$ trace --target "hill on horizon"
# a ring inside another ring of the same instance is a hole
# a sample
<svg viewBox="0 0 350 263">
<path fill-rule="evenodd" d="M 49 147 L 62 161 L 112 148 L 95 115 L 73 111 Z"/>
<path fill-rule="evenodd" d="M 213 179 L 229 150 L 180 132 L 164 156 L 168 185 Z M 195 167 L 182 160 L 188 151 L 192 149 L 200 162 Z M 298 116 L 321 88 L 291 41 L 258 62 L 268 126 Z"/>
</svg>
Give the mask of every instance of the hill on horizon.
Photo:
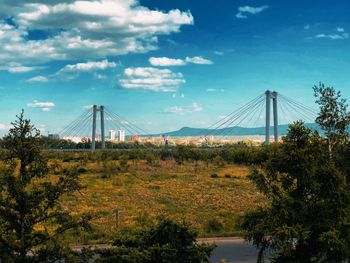
<svg viewBox="0 0 350 263">
<path fill-rule="evenodd" d="M 201 136 L 205 135 L 210 136 L 210 135 L 221 136 L 242 136 L 265 135 L 265 127 L 256 127 L 252 128 L 250 127 L 246 127 L 234 126 L 236 127 L 231 127 L 214 130 L 210 129 L 202 128 L 182 127 L 181 129 L 174 131 L 156 134 L 153 134 L 153 136 L 162 136 L 160 135 L 167 136 L 177 137 L 196 136 Z M 286 134 L 288 130 L 288 124 L 282 124 L 278 126 L 279 135 L 282 136 Z M 305 126 L 311 129 L 316 131 L 321 132 L 320 127 L 315 123 L 305 123 Z M 273 126 L 270 129 L 270 134 L 273 135 Z"/>
</svg>

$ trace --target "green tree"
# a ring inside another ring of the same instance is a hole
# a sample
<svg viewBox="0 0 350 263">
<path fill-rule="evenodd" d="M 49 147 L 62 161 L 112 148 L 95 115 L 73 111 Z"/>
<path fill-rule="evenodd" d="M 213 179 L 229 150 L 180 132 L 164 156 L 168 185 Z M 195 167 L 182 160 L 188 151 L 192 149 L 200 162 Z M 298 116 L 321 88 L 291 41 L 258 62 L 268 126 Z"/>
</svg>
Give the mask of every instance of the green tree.
<svg viewBox="0 0 350 263">
<path fill-rule="evenodd" d="M 98 251 L 101 262 L 136 263 L 134 262 L 151 263 L 155 262 L 160 263 L 176 263 L 180 262 L 185 263 L 202 263 L 209 262 L 209 258 L 215 247 L 214 245 L 202 244 L 197 244 L 197 234 L 185 224 L 177 224 L 170 220 L 164 219 L 159 222 L 159 223 L 147 230 L 119 239 L 113 244 L 117 246 L 115 249 L 104 250 Z"/>
<path fill-rule="evenodd" d="M 243 219 L 242 226 L 246 233 L 246 238 L 254 243 L 260 250 L 258 262 L 262 262 L 268 250 L 273 262 L 342 262 L 350 257 L 350 198 L 349 191 L 344 182 L 344 176 L 331 159 L 327 151 L 328 145 L 318 134 L 313 134 L 311 130 L 305 127 L 301 121 L 289 126 L 288 135 L 283 139 L 283 143 L 268 153 L 268 159 L 262 166 L 255 169 L 250 177 L 260 190 L 267 196 L 269 204 L 245 215 Z"/>
<path fill-rule="evenodd" d="M 320 106 L 320 111 L 316 121 L 320 126 L 324 130 L 328 145 L 329 154 L 332 155 L 332 151 L 335 145 L 340 143 L 344 143 L 348 136 L 347 129 L 350 123 L 350 114 L 347 110 L 347 104 L 345 99 L 341 98 L 341 93 L 337 91 L 332 87 L 325 87 L 324 83 L 319 83 L 319 85 L 314 87 L 314 95 L 317 99 L 316 101 Z"/>
<path fill-rule="evenodd" d="M 46 262 L 50 260 L 54 261 L 61 257 L 67 251 L 59 244 L 59 238 L 68 230 L 81 227 L 89 227 L 86 217 L 74 217 L 60 205 L 60 199 L 64 194 L 79 191 L 82 187 L 78 181 L 78 174 L 74 171 L 57 175 L 53 178 L 49 178 L 47 161 L 42 154 L 41 149 L 40 132 L 28 120 L 23 118 L 23 110 L 13 125 L 8 134 L 2 141 L 3 155 L 1 159 L 0 182 L 0 262 Z"/>
</svg>

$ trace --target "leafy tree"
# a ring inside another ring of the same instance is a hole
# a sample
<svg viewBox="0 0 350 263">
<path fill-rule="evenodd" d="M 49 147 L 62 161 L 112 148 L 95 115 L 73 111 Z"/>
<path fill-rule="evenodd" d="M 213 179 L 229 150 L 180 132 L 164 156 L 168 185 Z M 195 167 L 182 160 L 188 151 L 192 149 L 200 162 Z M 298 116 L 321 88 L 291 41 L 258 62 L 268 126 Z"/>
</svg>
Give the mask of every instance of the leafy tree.
<svg viewBox="0 0 350 263">
<path fill-rule="evenodd" d="M 74 217 L 60 205 L 60 199 L 64 194 L 79 191 L 82 187 L 78 181 L 78 175 L 75 170 L 57 175 L 53 178 L 49 178 L 47 161 L 43 156 L 41 150 L 40 133 L 23 115 L 23 111 L 12 125 L 8 135 L 1 141 L 4 151 L 1 162 L 0 179 L 0 261 L 5 262 L 53 262 L 65 254 L 66 250 L 59 244 L 59 238 L 68 230 L 81 227 L 88 228 L 87 217 Z"/>
<path fill-rule="evenodd" d="M 100 257 L 100 262 L 135 263 L 133 262 L 151 263 L 155 262 L 160 263 L 176 263 L 180 262 L 187 263 L 196 263 L 209 262 L 209 258 L 215 246 L 214 245 L 198 244 L 196 240 L 197 234 L 186 225 L 184 224 L 177 224 L 167 219 L 163 219 L 156 225 L 151 228 L 151 229 L 140 232 L 126 238 L 115 241 L 114 245 L 118 246 L 114 249 L 104 250 L 97 251 Z"/>
<path fill-rule="evenodd" d="M 342 262 L 350 257 L 350 198 L 349 191 L 344 182 L 344 176 L 341 170 L 336 167 L 330 157 L 327 150 L 328 146 L 318 134 L 313 134 L 311 130 L 305 127 L 301 121 L 290 125 L 288 133 L 279 147 L 274 146 L 273 151 L 269 152 L 268 160 L 260 167 L 255 169 L 250 177 L 260 190 L 268 197 L 269 205 L 259 208 L 255 211 L 246 214 L 243 219 L 242 226 L 246 233 L 246 238 L 254 243 L 260 250 L 258 262 L 262 262 L 269 252 L 273 262 Z"/>
<path fill-rule="evenodd" d="M 316 121 L 325 132 L 325 134 L 328 144 L 328 149 L 331 156 L 333 148 L 336 144 L 343 143 L 346 139 L 348 137 L 347 128 L 350 123 L 350 114 L 347 110 L 347 104 L 345 99 L 341 98 L 341 93 L 337 91 L 332 87 L 325 87 L 325 85 L 319 82 L 319 86 L 314 86 L 314 95 L 317 99 L 316 101 L 320 106 L 320 111 Z"/>
</svg>

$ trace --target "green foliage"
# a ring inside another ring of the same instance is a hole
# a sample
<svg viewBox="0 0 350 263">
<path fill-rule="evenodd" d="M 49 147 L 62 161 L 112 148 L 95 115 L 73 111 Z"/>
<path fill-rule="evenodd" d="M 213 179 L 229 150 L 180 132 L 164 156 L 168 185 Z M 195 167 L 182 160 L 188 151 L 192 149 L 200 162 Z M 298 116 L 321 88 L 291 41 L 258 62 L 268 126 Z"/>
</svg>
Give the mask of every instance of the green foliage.
<svg viewBox="0 0 350 263">
<path fill-rule="evenodd" d="M 120 155 L 119 164 L 119 168 L 121 172 L 125 172 L 127 171 L 129 167 L 128 160 L 128 156 L 126 155 L 122 155 L 121 157 Z"/>
<path fill-rule="evenodd" d="M 118 165 L 113 161 L 106 162 L 108 161 L 103 160 L 102 165 L 102 177 L 105 178 L 111 178 L 113 176 L 118 174 L 120 169 Z"/>
<path fill-rule="evenodd" d="M 336 91 L 333 87 L 325 87 L 325 85 L 319 82 L 319 86 L 314 86 L 314 94 L 317 99 L 316 101 L 320 106 L 320 111 L 316 121 L 324 131 L 328 142 L 329 150 L 331 154 L 333 148 L 336 143 L 343 143 L 348 136 L 347 132 L 347 128 L 350 123 L 350 114 L 347 110 L 347 104 L 345 99 L 341 98 L 341 93 Z"/>
<path fill-rule="evenodd" d="M 283 139 L 284 143 L 271 149 L 269 153 L 269 158 L 261 167 L 254 169 L 250 177 L 256 184 L 260 191 L 268 197 L 270 205 L 244 215 L 242 226 L 246 233 L 246 237 L 260 248 L 259 262 L 263 261 L 265 251 L 270 250 L 274 262 L 342 262 L 350 257 L 350 197 L 349 190 L 345 183 L 343 171 L 337 168 L 335 164 L 329 156 L 327 146 L 319 135 L 312 133 L 310 129 L 304 127 L 303 123 L 299 122 L 289 126 L 289 132 Z"/>
<path fill-rule="evenodd" d="M 77 166 L 77 172 L 80 173 L 84 173 L 88 172 L 88 169 L 87 168 L 83 166 L 79 166 L 78 168 Z"/>
<path fill-rule="evenodd" d="M 176 263 L 180 262 L 187 263 L 194 263 L 209 262 L 209 258 L 215 246 L 214 245 L 198 244 L 196 240 L 197 234 L 186 225 L 184 224 L 177 224 L 169 220 L 163 219 L 156 225 L 145 231 L 142 231 L 131 236 L 120 238 L 113 243 L 117 248 L 97 251 L 100 257 L 100 262 L 107 262 L 130 263 L 136 262 L 149 263 L 157 262 L 158 263 Z"/>
<path fill-rule="evenodd" d="M 154 165 L 156 161 L 156 157 L 154 153 L 152 152 L 148 152 L 145 157 L 145 159 L 147 162 L 147 164 L 152 165 Z"/>
<path fill-rule="evenodd" d="M 74 217 L 59 205 L 59 200 L 62 195 L 78 191 L 82 188 L 78 181 L 78 173 L 73 172 L 57 174 L 54 182 L 48 179 L 49 168 L 46 160 L 43 156 L 41 151 L 40 132 L 32 126 L 29 120 L 24 119 L 23 112 L 14 123 L 8 134 L 2 141 L 4 152 L 2 156 L 3 167 L 0 172 L 0 262 L 35 262 L 53 258 L 65 251 L 57 241 L 67 230 L 78 228 L 89 228 L 87 217 Z M 59 167 L 53 167 L 58 172 Z M 32 255 L 28 256 L 29 251 Z"/>
<path fill-rule="evenodd" d="M 214 173 L 209 176 L 212 178 L 219 178 L 218 174 Z"/>
<path fill-rule="evenodd" d="M 215 219 L 211 219 L 207 222 L 206 227 L 206 231 L 209 233 L 217 233 L 223 230 L 223 224 L 221 222 L 214 218 Z"/>
</svg>

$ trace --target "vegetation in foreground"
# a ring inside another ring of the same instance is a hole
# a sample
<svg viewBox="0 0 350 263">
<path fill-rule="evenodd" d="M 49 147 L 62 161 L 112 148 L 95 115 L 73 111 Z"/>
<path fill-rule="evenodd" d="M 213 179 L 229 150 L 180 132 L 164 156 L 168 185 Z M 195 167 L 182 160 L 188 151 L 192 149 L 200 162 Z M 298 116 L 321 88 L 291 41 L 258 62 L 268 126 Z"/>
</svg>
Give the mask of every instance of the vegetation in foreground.
<svg viewBox="0 0 350 263">
<path fill-rule="evenodd" d="M 79 179 L 79 173 L 86 171 L 81 167 L 72 167 L 64 170 L 56 163 L 49 165 L 46 158 L 42 154 L 39 137 L 40 133 L 31 125 L 29 120 L 24 119 L 22 112 L 6 137 L 2 141 L 2 155 L 0 185 L 0 262 L 55 262 L 63 260 L 67 262 L 87 262 L 92 259 L 98 262 L 166 262 L 208 262 L 214 247 L 210 245 L 196 243 L 197 234 L 185 224 L 175 223 L 169 220 L 162 220 L 155 226 L 146 227 L 141 231 L 132 230 L 133 234 L 128 233 L 115 241 L 117 248 L 104 250 L 73 252 L 65 241 L 64 236 L 70 231 L 77 233 L 82 230 L 86 231 L 90 229 L 89 221 L 93 213 L 84 214 L 75 212 L 65 205 L 64 196 L 71 196 L 82 189 Z M 125 170 L 128 165 L 125 161 L 124 166 Z M 55 175 L 49 175 L 50 170 Z"/>
<path fill-rule="evenodd" d="M 348 262 L 350 258 L 350 190 L 349 186 L 350 174 L 350 149 L 349 136 L 346 131 L 350 121 L 350 114 L 347 110 L 346 103 L 334 89 L 321 84 L 313 89 L 320 105 L 320 113 L 316 121 L 325 130 L 325 138 L 307 128 L 300 122 L 291 125 L 288 134 L 283 141 L 261 166 L 257 167 L 250 176 L 257 186 L 269 199 L 270 205 L 258 209 L 245 215 L 242 226 L 247 232 L 246 237 L 261 249 L 258 262 L 263 262 L 266 257 L 270 258 L 273 262 Z"/>
<path fill-rule="evenodd" d="M 54 254 L 63 249 L 63 244 L 59 239 L 65 232 L 71 229 L 88 228 L 88 218 L 80 215 L 76 216 L 61 207 L 59 200 L 62 195 L 80 190 L 81 186 L 78 180 L 78 173 L 71 173 L 59 174 L 53 181 L 48 178 L 48 168 L 46 160 L 42 155 L 41 148 L 38 140 L 40 133 L 31 125 L 29 120 L 25 120 L 22 112 L 11 128 L 8 135 L 3 139 L 2 145 L 4 149 L 2 160 L 0 183 L 0 259 L 5 262 L 29 262 L 47 253 Z M 28 258 L 30 252 L 32 257 Z"/>
</svg>

